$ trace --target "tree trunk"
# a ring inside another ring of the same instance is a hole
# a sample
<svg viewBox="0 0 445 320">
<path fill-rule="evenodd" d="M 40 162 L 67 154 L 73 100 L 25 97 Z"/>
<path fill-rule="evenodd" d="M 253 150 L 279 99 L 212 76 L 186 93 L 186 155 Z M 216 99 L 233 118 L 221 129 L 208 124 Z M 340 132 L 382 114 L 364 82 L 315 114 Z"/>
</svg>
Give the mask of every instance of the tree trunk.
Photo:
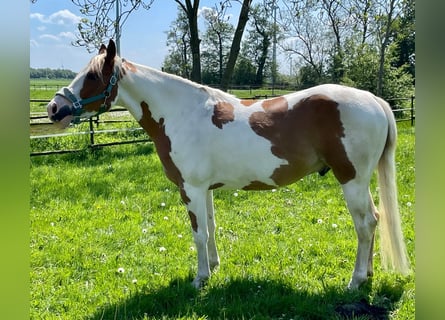
<svg viewBox="0 0 445 320">
<path fill-rule="evenodd" d="M 392 30 L 392 25 L 394 20 L 395 0 L 390 0 L 389 6 L 390 5 L 385 27 L 385 32 L 381 43 L 379 63 L 378 81 L 377 86 L 377 90 L 376 95 L 383 97 L 383 85 L 384 71 L 385 59 L 386 49 L 389 43 Z"/>
<path fill-rule="evenodd" d="M 255 80 L 255 84 L 257 85 L 261 85 L 263 84 L 264 72 L 264 67 L 266 63 L 268 53 L 270 44 L 270 41 L 268 36 L 265 32 L 259 34 L 263 36 L 262 46 L 262 50 L 260 58 L 258 62 L 258 66 Z"/>
<path fill-rule="evenodd" d="M 248 20 L 249 11 L 252 0 L 243 0 L 241 11 L 239 17 L 238 24 L 234 36 L 227 64 L 221 84 L 221 88 L 223 91 L 227 91 L 231 80 L 236 61 L 239 53 L 242 36 L 246 25 Z"/>
<path fill-rule="evenodd" d="M 198 28 L 197 15 L 199 7 L 199 0 L 194 0 L 192 6 L 191 0 L 185 0 L 185 5 L 179 0 L 174 1 L 179 4 L 186 14 L 189 22 L 190 34 L 190 47 L 192 55 L 192 63 L 191 80 L 198 83 L 201 83 L 201 68 L 200 45 L 200 41 L 199 37 Z"/>
</svg>

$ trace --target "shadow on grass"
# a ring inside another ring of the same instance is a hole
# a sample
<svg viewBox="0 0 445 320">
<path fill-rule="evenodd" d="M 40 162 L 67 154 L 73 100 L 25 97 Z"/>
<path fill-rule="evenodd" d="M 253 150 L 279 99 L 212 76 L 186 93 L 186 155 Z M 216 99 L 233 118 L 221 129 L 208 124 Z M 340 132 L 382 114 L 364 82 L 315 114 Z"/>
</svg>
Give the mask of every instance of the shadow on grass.
<svg viewBox="0 0 445 320">
<path fill-rule="evenodd" d="M 153 292 L 143 289 L 125 300 L 101 309 L 89 319 L 175 319 L 179 318 L 206 319 L 341 319 L 379 320 L 388 319 L 390 312 L 394 310 L 403 293 L 403 284 L 390 285 L 385 283 L 377 291 L 373 300 L 380 301 L 376 306 L 369 301 L 370 284 L 356 292 L 350 292 L 336 288 L 326 288 L 320 293 L 315 294 L 299 290 L 281 282 L 261 280 L 235 279 L 223 284 L 207 287 L 198 292 L 190 284 L 191 279 L 175 279 L 169 285 Z"/>
</svg>

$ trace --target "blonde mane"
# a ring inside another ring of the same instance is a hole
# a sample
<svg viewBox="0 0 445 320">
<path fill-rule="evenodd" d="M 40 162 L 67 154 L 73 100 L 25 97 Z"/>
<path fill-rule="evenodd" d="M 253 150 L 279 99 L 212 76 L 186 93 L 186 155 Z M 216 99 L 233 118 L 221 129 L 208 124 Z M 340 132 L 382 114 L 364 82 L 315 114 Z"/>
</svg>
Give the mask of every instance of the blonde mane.
<svg viewBox="0 0 445 320">
<path fill-rule="evenodd" d="M 159 71 L 150 67 L 134 63 L 131 63 L 139 67 L 146 68 L 153 72 L 162 74 L 162 76 L 188 85 L 196 89 L 203 91 L 207 94 L 212 97 L 217 101 L 224 101 L 228 102 L 235 103 L 240 100 L 233 95 L 216 88 L 210 87 L 206 85 L 196 83 L 188 79 L 172 74 Z M 87 64 L 86 70 L 96 73 L 102 80 L 103 78 L 102 70 L 105 62 L 106 53 L 102 53 L 97 55 L 93 57 L 88 65 Z M 121 59 L 115 58 L 115 63 Z"/>
<path fill-rule="evenodd" d="M 103 72 L 102 72 L 105 61 L 106 52 L 95 56 L 91 59 L 89 63 L 85 69 L 87 71 L 96 73 L 98 77 L 102 80 L 103 80 Z"/>
</svg>

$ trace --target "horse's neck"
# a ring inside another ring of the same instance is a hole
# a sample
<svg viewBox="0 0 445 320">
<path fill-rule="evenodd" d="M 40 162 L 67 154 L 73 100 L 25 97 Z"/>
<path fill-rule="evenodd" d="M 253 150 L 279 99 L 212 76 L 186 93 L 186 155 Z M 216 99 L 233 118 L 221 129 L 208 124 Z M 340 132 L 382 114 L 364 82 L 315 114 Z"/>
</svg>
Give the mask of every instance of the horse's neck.
<svg viewBox="0 0 445 320">
<path fill-rule="evenodd" d="M 161 118 L 171 118 L 188 112 L 187 108 L 193 108 L 208 95 L 205 90 L 201 88 L 197 85 L 187 80 L 161 72 L 151 68 L 139 65 L 134 65 L 137 71 L 127 70 L 126 74 L 119 85 L 119 99 L 117 103 L 125 107 L 132 113 L 136 120 L 140 120 L 142 116 L 142 104 L 147 104 L 153 117 L 157 120 Z"/>
</svg>

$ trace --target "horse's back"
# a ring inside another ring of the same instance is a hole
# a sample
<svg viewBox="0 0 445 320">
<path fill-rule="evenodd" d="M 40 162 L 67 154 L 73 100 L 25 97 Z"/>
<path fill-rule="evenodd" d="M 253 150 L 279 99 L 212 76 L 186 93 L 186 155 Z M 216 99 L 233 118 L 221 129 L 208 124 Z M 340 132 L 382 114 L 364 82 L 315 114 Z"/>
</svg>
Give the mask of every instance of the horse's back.
<svg viewBox="0 0 445 320">
<path fill-rule="evenodd" d="M 202 137 L 206 142 L 201 145 L 185 146 L 188 156 L 193 148 L 193 157 L 200 156 L 198 168 L 190 159 L 183 158 L 184 172 L 190 182 L 205 183 L 232 188 L 259 189 L 286 185 L 295 181 L 308 174 L 331 168 L 341 184 L 345 183 L 353 179 L 364 170 L 368 171 L 373 170 L 385 144 L 388 123 L 384 113 L 374 96 L 369 92 L 338 85 L 323 85 L 283 96 L 260 101 L 246 105 L 220 102 L 214 104 L 213 111 Z"/>
</svg>

